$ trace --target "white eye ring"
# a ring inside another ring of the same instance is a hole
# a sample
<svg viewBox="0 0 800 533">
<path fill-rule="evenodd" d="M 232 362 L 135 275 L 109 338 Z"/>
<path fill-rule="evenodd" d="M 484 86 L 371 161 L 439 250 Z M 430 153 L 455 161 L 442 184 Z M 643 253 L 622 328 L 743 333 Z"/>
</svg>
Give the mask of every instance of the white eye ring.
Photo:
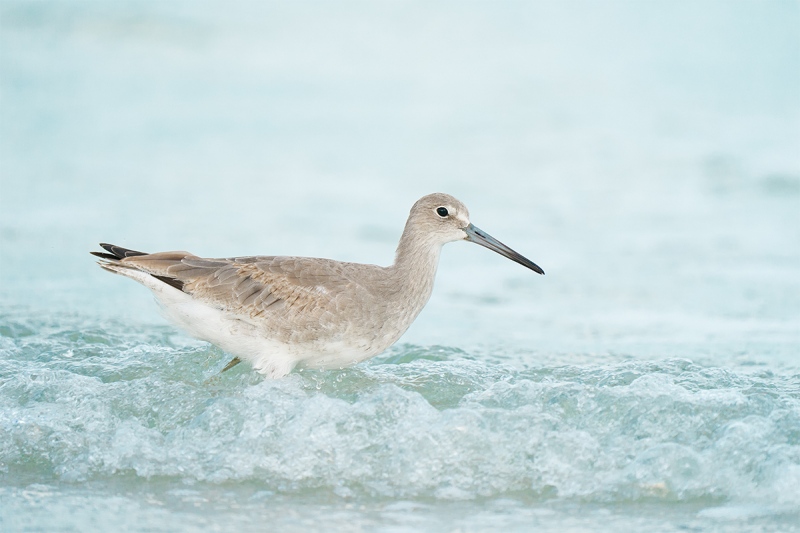
<svg viewBox="0 0 800 533">
<path fill-rule="evenodd" d="M 446 218 L 449 214 L 448 209 L 443 206 L 441 206 L 436 209 L 436 213 L 442 218 Z"/>
</svg>

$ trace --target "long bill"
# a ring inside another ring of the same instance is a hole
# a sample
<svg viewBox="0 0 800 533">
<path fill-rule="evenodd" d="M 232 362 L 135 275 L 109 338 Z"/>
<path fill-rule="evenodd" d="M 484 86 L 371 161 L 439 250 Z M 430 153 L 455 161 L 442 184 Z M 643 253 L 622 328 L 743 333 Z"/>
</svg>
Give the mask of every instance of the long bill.
<svg viewBox="0 0 800 533">
<path fill-rule="evenodd" d="M 466 240 L 483 246 L 504 256 L 538 273 L 543 275 L 544 271 L 537 265 L 528 259 L 518 253 L 509 247 L 478 228 L 472 224 L 463 229 L 467 235 Z"/>
</svg>

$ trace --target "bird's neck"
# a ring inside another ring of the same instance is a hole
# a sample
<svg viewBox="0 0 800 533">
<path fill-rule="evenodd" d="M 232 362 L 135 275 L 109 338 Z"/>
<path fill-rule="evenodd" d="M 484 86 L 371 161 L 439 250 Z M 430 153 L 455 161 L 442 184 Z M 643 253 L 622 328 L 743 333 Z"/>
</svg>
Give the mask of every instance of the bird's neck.
<svg viewBox="0 0 800 533">
<path fill-rule="evenodd" d="M 436 272 L 442 247 L 440 243 L 433 242 L 416 233 L 412 233 L 407 225 L 401 238 L 396 252 L 395 261 L 391 268 L 393 281 L 397 284 L 397 288 L 403 298 L 412 303 L 418 313 L 427 302 L 432 292 Z"/>
</svg>

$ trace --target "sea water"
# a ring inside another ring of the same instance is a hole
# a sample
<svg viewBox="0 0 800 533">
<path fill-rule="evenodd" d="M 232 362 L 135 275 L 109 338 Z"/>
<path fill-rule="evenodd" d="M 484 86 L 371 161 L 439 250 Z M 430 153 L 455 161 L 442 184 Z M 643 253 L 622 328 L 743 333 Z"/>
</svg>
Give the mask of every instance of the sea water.
<svg viewBox="0 0 800 533">
<path fill-rule="evenodd" d="M 2 2 L 0 11 L 0 531 L 309 531 L 798 531 L 800 520 L 800 10 L 796 2 L 670 2 L 637 3 L 310 3 Z M 544 278 L 477 246 L 456 242 L 445 247 L 432 300 L 401 342 L 371 361 L 339 371 L 306 371 L 268 382 L 242 364 L 220 375 L 230 356 L 167 325 L 145 288 L 99 269 L 88 254 L 101 241 L 147 251 L 184 249 L 208 257 L 256 254 L 305 255 L 388 265 L 411 203 L 434 190 L 453 194 L 470 206 L 472 222 L 544 267 Z"/>
</svg>

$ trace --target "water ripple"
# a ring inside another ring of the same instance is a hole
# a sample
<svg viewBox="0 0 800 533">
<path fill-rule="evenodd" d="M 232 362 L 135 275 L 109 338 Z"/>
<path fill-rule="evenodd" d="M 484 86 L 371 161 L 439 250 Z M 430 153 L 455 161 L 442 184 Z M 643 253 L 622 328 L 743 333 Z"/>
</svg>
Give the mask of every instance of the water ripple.
<svg viewBox="0 0 800 533">
<path fill-rule="evenodd" d="M 136 480 L 171 479 L 188 483 L 253 482 L 283 495 L 325 490 L 342 497 L 429 498 L 454 501 L 519 494 L 528 499 L 573 498 L 592 502 L 661 501 L 762 501 L 797 506 L 800 500 L 800 381 L 797 376 L 742 372 L 699 366 L 685 359 L 520 369 L 487 361 L 448 347 L 400 346 L 372 362 L 342 371 L 294 373 L 284 380 L 264 381 L 243 366 L 218 376 L 224 354 L 201 343 L 170 344 L 164 331 L 108 333 L 101 328 L 57 329 L 41 334 L 47 325 L 7 323 L 2 332 L 5 343 L 0 361 L 0 477 L 44 483 L 100 481 L 120 476 Z"/>
</svg>

